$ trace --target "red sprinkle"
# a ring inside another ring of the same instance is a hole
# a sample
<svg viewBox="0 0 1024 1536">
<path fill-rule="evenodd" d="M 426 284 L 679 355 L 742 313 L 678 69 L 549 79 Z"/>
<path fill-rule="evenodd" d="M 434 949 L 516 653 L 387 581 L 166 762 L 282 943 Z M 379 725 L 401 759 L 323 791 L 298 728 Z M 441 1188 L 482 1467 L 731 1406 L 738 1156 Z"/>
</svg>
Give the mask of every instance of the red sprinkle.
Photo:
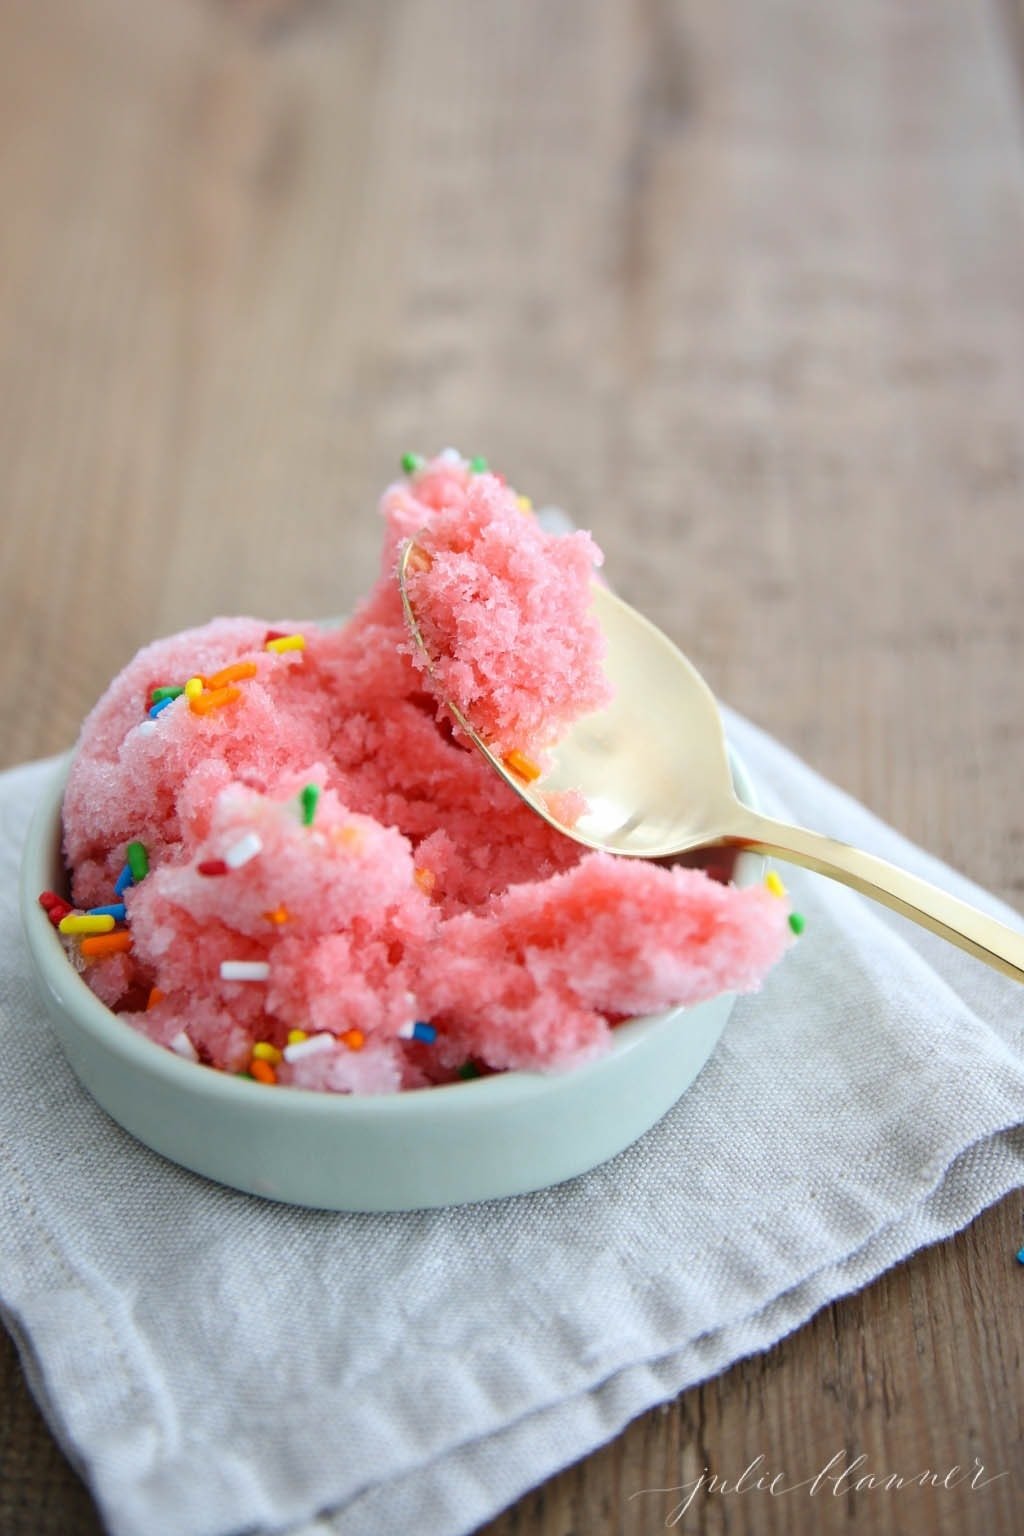
<svg viewBox="0 0 1024 1536">
<path fill-rule="evenodd" d="M 46 913 L 53 926 L 57 927 L 63 918 L 75 910 L 73 906 L 57 894 L 51 891 L 44 891 L 38 898 L 40 905 Z"/>
<path fill-rule="evenodd" d="M 223 859 L 212 859 L 200 862 L 197 867 L 198 872 L 201 876 L 212 877 L 226 876 L 229 872 L 229 867 Z"/>
<path fill-rule="evenodd" d="M 273 640 L 285 638 L 289 632 L 284 630 L 268 629 L 264 637 L 264 645 Z"/>
</svg>

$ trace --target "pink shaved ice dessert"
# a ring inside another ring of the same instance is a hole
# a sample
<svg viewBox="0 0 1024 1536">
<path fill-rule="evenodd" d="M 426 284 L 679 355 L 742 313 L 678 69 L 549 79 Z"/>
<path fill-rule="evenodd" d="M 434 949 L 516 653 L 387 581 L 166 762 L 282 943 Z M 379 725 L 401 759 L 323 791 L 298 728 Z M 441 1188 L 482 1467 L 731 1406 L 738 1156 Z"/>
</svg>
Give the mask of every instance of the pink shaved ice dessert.
<svg viewBox="0 0 1024 1536">
<path fill-rule="evenodd" d="M 380 579 L 343 628 L 225 617 L 145 647 L 112 683 L 83 725 L 64 800 L 64 848 L 75 912 L 64 920 L 68 952 L 97 996 L 140 1032 L 188 1059 L 267 1083 L 347 1093 L 380 1093 L 442 1084 L 492 1071 L 567 1069 L 607 1049 L 616 1023 L 629 1016 L 755 987 L 791 941 L 786 902 L 762 887 L 734 888 L 697 871 L 589 852 L 536 817 L 455 729 L 432 689 L 449 694 L 494 749 L 539 758 L 573 720 L 608 701 L 599 631 L 588 616 L 588 592 L 600 554 L 589 535 L 548 536 L 504 480 L 449 450 L 432 461 L 404 460 L 406 475 L 383 494 L 384 548 Z M 435 663 L 432 681 L 408 636 L 396 576 L 398 552 L 408 538 L 425 554 L 414 572 L 416 609 Z"/>
<path fill-rule="evenodd" d="M 408 648 L 415 667 L 432 672 L 434 689 L 453 704 L 497 755 L 517 753 L 531 761 L 544 760 L 545 750 L 576 720 L 610 702 L 612 690 L 601 668 L 605 642 L 599 625 L 589 610 L 589 580 L 603 557 L 588 533 L 580 531 L 559 538 L 547 533 L 492 475 L 473 476 L 456 502 L 439 506 L 415 540 L 405 581 L 427 655 L 417 645 Z"/>
</svg>

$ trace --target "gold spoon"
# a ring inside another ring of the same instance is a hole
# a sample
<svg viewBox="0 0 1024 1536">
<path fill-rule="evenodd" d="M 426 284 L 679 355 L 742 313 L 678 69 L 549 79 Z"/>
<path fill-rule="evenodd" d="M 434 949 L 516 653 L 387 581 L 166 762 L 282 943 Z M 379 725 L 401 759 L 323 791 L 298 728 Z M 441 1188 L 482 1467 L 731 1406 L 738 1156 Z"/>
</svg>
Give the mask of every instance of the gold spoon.
<svg viewBox="0 0 1024 1536">
<path fill-rule="evenodd" d="M 1024 981 L 1024 936 L 961 900 L 879 858 L 824 835 L 763 816 L 742 804 L 734 794 L 722 722 L 713 693 L 696 669 L 659 629 L 602 585 L 593 584 L 593 610 L 607 638 L 605 670 L 615 690 L 612 704 L 579 720 L 558 743 L 553 766 L 530 782 L 494 753 L 453 703 L 444 701 L 463 731 L 496 771 L 527 804 L 557 830 L 591 848 L 633 857 L 666 858 L 711 845 L 759 851 L 836 879 L 908 917 L 1017 980 Z M 550 791 L 579 789 L 589 808 L 572 826 L 560 820 L 547 797 Z M 398 576 L 406 619 L 413 637 L 431 663 L 407 590 L 407 569 L 415 541 L 409 540 L 401 553 Z"/>
</svg>

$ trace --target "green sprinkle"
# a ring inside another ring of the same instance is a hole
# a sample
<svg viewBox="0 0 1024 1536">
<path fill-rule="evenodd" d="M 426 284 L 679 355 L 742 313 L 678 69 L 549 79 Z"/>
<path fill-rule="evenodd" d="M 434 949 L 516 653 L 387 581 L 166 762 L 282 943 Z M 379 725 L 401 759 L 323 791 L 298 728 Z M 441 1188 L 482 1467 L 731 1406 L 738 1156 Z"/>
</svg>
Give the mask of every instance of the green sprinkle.
<svg viewBox="0 0 1024 1536">
<path fill-rule="evenodd" d="M 251 1081 L 255 1081 L 251 1072 L 247 1070 L 242 1070 L 234 1074 L 238 1077 L 247 1079 Z"/>
<path fill-rule="evenodd" d="M 471 1080 L 481 1076 L 480 1070 L 472 1060 L 466 1060 L 457 1070 L 458 1077 L 463 1080 Z"/>
<path fill-rule="evenodd" d="M 788 920 L 790 929 L 795 935 L 799 935 L 804 931 L 805 925 L 805 919 L 803 915 L 794 911 L 789 914 Z"/>
<path fill-rule="evenodd" d="M 130 869 L 134 882 L 138 883 L 149 873 L 149 863 L 146 848 L 141 842 L 133 841 L 126 846 L 126 860 Z"/>
<path fill-rule="evenodd" d="M 308 784 L 300 791 L 300 799 L 302 811 L 302 822 L 307 827 L 312 825 L 315 817 L 320 791 L 319 787 L 315 784 Z"/>
<path fill-rule="evenodd" d="M 476 456 L 469 461 L 469 470 L 474 474 L 485 473 L 488 469 L 488 462 L 486 458 L 482 456 Z"/>
<path fill-rule="evenodd" d="M 153 688 L 151 692 L 151 703 L 157 703 L 167 699 L 174 699 L 180 696 L 184 693 L 184 686 L 164 686 Z"/>
<path fill-rule="evenodd" d="M 401 458 L 401 467 L 404 473 L 408 475 L 416 474 L 423 466 L 424 460 L 422 456 L 418 454 L 410 452 L 405 452 Z"/>
</svg>

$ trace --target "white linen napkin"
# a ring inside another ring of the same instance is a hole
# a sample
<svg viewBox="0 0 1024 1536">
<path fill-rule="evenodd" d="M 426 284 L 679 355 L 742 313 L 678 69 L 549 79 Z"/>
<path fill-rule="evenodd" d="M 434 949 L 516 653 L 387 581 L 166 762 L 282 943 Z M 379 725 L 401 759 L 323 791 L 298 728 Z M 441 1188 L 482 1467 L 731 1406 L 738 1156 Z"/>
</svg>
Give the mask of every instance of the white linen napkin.
<svg viewBox="0 0 1024 1536">
<path fill-rule="evenodd" d="M 774 1341 L 921 1246 L 950 1234 L 1024 1179 L 1024 989 L 931 935 L 825 879 L 783 870 L 807 932 L 757 995 L 740 1001 L 711 1062 L 679 1104 L 636 1145 L 593 1173 L 535 1195 L 432 1213 L 338 1215 L 277 1206 L 209 1183 L 158 1158 L 110 1122 L 73 1079 L 37 1001 L 15 911 L 17 858 L 24 828 L 48 765 L 34 764 L 0 776 L 0 1304 L 46 1419 L 90 1485 L 115 1536 L 216 1536 L 268 1528 L 305 1536 L 368 1536 L 408 1528 L 448 1536 L 471 1531 L 525 1491 L 612 1436 L 641 1411 Z M 751 725 L 729 715 L 729 735 L 748 763 L 767 809 L 875 851 L 1019 925 L 1011 911 L 901 838 Z"/>
</svg>

